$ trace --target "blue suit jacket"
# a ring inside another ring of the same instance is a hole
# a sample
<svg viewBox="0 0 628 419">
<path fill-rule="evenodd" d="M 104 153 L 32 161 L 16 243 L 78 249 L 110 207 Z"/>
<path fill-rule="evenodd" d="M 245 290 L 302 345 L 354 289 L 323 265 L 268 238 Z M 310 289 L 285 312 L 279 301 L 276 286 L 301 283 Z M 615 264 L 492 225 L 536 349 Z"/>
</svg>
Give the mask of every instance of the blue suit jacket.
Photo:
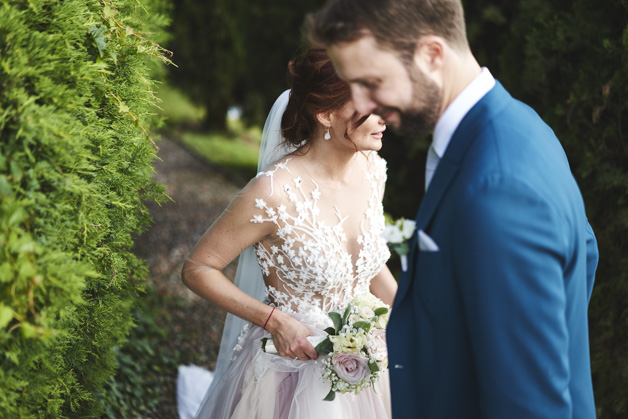
<svg viewBox="0 0 628 419">
<path fill-rule="evenodd" d="M 417 227 L 430 236 L 440 248 L 437 252 L 420 251 L 416 233 L 412 239 L 408 271 L 401 276 L 388 328 L 389 362 L 394 418 L 500 418 L 595 418 L 595 411 L 590 369 L 587 312 L 598 256 L 596 240 L 588 223 L 580 191 L 572 175 L 563 149 L 553 132 L 530 107 L 513 99 L 499 83 L 471 109 L 461 122 L 440 162 L 418 212 Z"/>
</svg>

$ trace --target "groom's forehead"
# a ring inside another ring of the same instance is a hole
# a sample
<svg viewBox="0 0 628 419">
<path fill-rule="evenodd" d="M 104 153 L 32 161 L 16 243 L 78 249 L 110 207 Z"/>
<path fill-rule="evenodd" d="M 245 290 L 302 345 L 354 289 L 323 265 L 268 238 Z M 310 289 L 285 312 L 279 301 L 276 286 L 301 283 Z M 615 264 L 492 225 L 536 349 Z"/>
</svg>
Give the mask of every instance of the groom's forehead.
<svg viewBox="0 0 628 419">
<path fill-rule="evenodd" d="M 377 76 L 381 70 L 398 60 L 392 50 L 388 50 L 378 44 L 372 36 L 368 35 L 351 42 L 346 42 L 333 45 L 328 48 L 330 58 L 340 77 L 349 82 L 356 78 L 360 78 L 373 76 Z"/>
</svg>

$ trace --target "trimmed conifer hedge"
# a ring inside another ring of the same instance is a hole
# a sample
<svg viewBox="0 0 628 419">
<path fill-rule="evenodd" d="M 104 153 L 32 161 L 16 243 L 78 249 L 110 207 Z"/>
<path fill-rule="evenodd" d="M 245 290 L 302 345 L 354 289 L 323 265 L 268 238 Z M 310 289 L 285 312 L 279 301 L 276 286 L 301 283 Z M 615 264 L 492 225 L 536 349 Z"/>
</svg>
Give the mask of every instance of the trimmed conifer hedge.
<svg viewBox="0 0 628 419">
<path fill-rule="evenodd" d="M 116 362 L 113 347 L 123 342 L 132 324 L 131 311 L 141 290 L 147 267 L 129 252 L 134 235 L 146 227 L 150 220 L 143 201 L 162 197 L 162 187 L 151 179 L 156 147 L 149 134 L 156 124 L 153 70 L 169 59 L 154 41 L 168 20 L 154 11 L 163 6 L 159 1 L 103 0 L 99 1 L 1 0 L 0 5 L 0 417 L 98 417 L 104 409 L 97 397 L 106 381 L 114 374 Z"/>
</svg>

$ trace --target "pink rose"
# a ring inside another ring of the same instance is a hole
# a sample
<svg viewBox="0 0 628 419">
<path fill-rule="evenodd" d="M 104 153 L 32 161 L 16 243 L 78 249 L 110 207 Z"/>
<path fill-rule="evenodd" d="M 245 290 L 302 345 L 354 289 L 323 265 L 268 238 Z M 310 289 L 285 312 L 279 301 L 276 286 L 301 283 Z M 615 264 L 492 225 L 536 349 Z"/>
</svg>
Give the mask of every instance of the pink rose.
<svg viewBox="0 0 628 419">
<path fill-rule="evenodd" d="M 368 366 L 368 361 L 365 357 L 358 353 L 350 352 L 344 353 L 336 353 L 332 358 L 334 369 L 339 378 L 350 384 L 357 384 L 359 383 L 370 374 L 370 370 Z"/>
</svg>

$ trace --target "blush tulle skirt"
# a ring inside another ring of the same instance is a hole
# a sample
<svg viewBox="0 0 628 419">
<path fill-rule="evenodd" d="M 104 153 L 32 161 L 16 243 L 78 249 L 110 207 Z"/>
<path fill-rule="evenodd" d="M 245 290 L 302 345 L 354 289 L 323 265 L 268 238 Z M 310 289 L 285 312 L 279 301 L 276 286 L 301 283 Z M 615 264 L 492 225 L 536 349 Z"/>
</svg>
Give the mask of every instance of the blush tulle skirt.
<svg viewBox="0 0 628 419">
<path fill-rule="evenodd" d="M 337 393 L 334 401 L 323 400 L 330 390 L 329 383 L 322 380 L 323 363 L 319 360 L 304 362 L 266 353 L 261 350 L 261 338 L 268 335 L 261 327 L 253 326 L 244 335 L 241 342 L 241 349 L 224 374 L 211 386 L 196 415 L 200 419 L 377 419 L 391 418 L 388 372 L 383 373 L 374 387 L 363 390 L 357 395 L 350 393 Z M 317 328 L 310 328 L 317 334 L 324 334 Z"/>
</svg>

